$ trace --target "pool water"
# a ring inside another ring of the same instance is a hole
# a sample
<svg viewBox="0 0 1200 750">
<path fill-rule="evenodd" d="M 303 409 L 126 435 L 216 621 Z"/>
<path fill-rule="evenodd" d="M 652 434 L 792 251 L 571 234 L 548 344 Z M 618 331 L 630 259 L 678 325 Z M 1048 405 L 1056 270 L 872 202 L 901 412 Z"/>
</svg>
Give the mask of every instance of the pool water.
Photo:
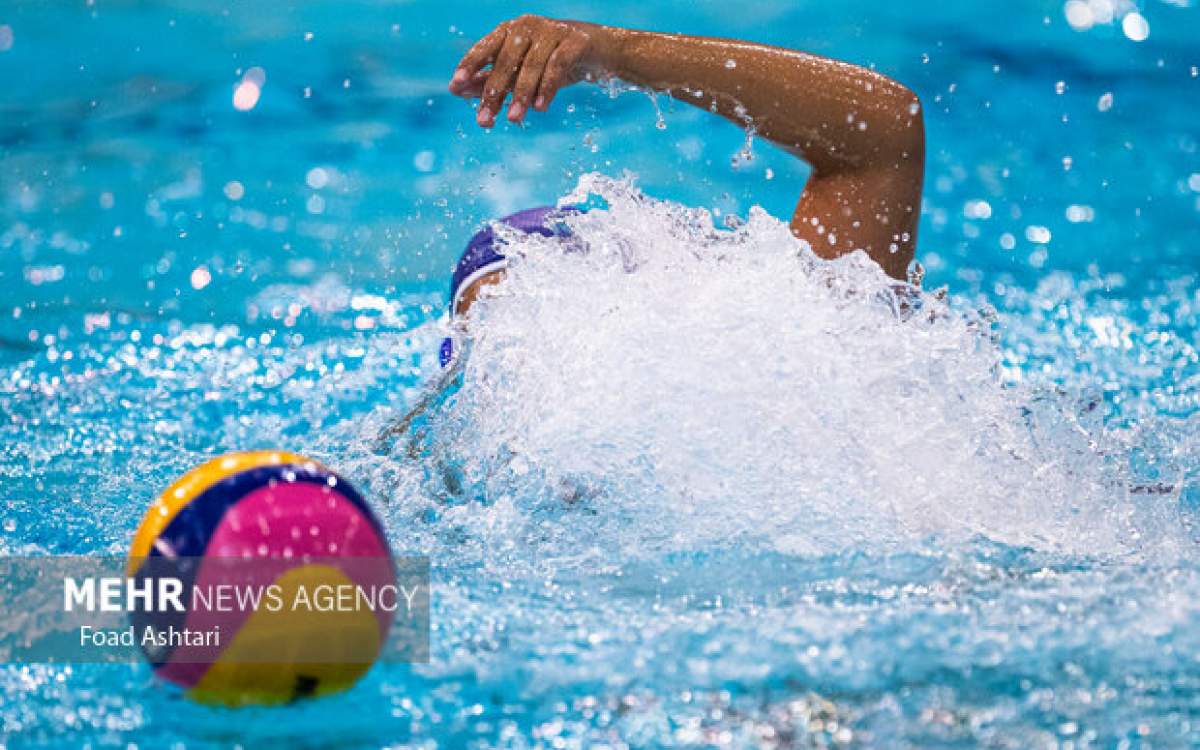
<svg viewBox="0 0 1200 750">
<path fill-rule="evenodd" d="M 818 263 L 792 240 L 785 227 L 807 169 L 723 121 L 645 94 L 576 87 L 526 126 L 477 130 L 470 106 L 444 92 L 453 65 L 472 39 L 512 12 L 509 3 L 255 2 L 45 3 L 10 0 L 0 10 L 0 554 L 124 553 L 145 506 L 178 474 L 220 451 L 279 446 L 317 456 L 351 478 L 379 511 L 397 553 L 430 555 L 434 577 L 432 657 L 428 665 L 379 665 L 349 693 L 283 708 L 232 710 L 195 705 L 153 678 L 146 665 L 0 668 L 0 729 L 5 747 L 814 746 L 1178 747 L 1200 743 L 1200 556 L 1195 526 L 1200 498 L 1200 140 L 1192 102 L 1200 90 L 1200 12 L 1190 0 L 980 3 L 533 4 L 521 10 L 650 28 L 744 37 L 873 65 L 916 89 L 927 108 L 928 170 L 918 255 L 927 272 L 920 300 L 902 300 L 863 259 Z M 466 238 L 488 218 L 566 197 L 603 206 L 572 221 L 583 251 L 564 254 L 541 237 L 517 242 L 508 284 L 478 306 L 476 333 L 454 392 L 397 441 L 377 438 L 435 379 L 449 273 Z"/>
</svg>

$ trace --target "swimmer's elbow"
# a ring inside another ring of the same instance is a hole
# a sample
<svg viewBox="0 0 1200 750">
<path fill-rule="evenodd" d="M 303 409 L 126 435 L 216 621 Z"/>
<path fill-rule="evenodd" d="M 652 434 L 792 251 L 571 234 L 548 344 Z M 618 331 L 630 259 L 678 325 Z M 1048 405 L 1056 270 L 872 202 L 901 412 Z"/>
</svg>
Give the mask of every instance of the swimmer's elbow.
<svg viewBox="0 0 1200 750">
<path fill-rule="evenodd" d="M 911 178 L 923 174 L 925 155 L 925 129 L 922 103 L 917 93 L 888 78 L 889 87 L 881 99 L 872 119 L 866 127 L 860 126 L 841 154 L 843 158 L 831 165 L 813 164 L 821 171 L 830 172 L 837 171 L 859 173 L 900 173 Z"/>
</svg>

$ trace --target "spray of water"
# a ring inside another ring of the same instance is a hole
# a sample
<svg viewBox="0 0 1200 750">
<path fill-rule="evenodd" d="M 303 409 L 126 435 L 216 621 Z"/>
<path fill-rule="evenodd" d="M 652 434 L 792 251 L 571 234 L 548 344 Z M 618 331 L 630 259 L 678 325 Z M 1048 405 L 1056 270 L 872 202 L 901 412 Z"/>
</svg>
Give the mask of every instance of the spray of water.
<svg viewBox="0 0 1200 750">
<path fill-rule="evenodd" d="M 1071 553 L 1126 555 L 1144 550 L 1148 534 L 1160 550 L 1178 525 L 1162 504 L 1134 496 L 1121 461 L 1110 458 L 1101 426 L 1088 423 L 1089 403 L 1003 383 L 988 318 L 889 279 L 861 252 L 830 263 L 819 259 L 779 221 L 756 209 L 735 229 L 716 228 L 709 212 L 649 198 L 627 182 L 590 174 L 565 201 L 601 198 L 605 207 L 571 218 L 572 240 L 506 234 L 511 264 L 505 283 L 491 289 L 470 313 L 471 348 L 459 375 L 461 387 L 434 409 L 399 494 L 433 497 L 458 534 L 496 550 L 534 544 L 546 556 L 614 558 L 733 547 L 800 555 L 977 539 Z"/>
</svg>

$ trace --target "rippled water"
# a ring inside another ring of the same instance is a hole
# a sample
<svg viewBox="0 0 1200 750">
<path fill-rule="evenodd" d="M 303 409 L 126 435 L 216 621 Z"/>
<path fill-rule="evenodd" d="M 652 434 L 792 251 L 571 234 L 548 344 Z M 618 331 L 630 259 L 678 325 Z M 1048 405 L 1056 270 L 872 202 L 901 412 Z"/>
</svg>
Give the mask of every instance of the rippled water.
<svg viewBox="0 0 1200 750">
<path fill-rule="evenodd" d="M 193 705 L 153 679 L 145 666 L 0 669 L 0 717 L 7 746 L 182 746 L 631 745 L 1184 746 L 1200 742 L 1200 576 L 1194 527 L 1200 498 L 1200 168 L 1193 108 L 1200 18 L 1188 2 L 1143 4 L 1149 39 L 1134 43 L 1122 24 L 1132 4 L 770 4 L 731 14 L 727 5 L 533 7 L 560 15 L 759 39 L 873 64 L 916 88 L 926 103 L 931 154 L 919 256 L 929 271 L 920 299 L 901 297 L 867 264 L 815 262 L 772 216 L 787 217 L 805 170 L 757 141 L 747 162 L 739 130 L 661 101 L 664 130 L 646 96 L 576 89 L 530 127 L 475 131 L 469 107 L 444 95 L 444 78 L 470 39 L 506 13 L 503 3 L 464 8 L 365 3 L 73 5 L 13 2 L 0 12 L 0 313 L 0 551 L 14 554 L 123 552 L 145 505 L 176 475 L 215 451 L 279 445 L 318 456 L 355 480 L 379 510 L 397 551 L 430 554 L 436 575 L 431 664 L 378 667 L 349 694 L 281 709 L 229 711 Z M 584 248 L 565 255 L 539 239 L 519 244 L 508 285 L 476 308 L 476 333 L 455 394 L 431 410 L 415 435 L 383 446 L 375 438 L 434 378 L 448 273 L 464 240 L 486 218 L 579 192 L 608 206 L 572 220 Z M 250 80 L 262 94 L 247 112 L 235 108 L 235 89 Z"/>
</svg>

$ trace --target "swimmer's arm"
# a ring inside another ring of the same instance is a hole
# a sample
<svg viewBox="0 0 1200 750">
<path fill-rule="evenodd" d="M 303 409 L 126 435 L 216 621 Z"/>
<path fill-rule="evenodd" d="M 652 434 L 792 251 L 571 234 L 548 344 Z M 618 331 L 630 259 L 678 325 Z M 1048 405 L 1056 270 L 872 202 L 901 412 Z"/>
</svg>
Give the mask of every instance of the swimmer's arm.
<svg viewBox="0 0 1200 750">
<path fill-rule="evenodd" d="M 405 445 L 405 454 L 411 459 L 417 458 L 417 436 L 410 433 L 413 423 L 427 415 L 438 400 L 442 398 L 461 369 L 461 357 L 452 366 L 444 369 L 436 380 L 426 388 L 417 402 L 403 417 L 388 424 L 376 435 L 373 446 L 375 452 L 382 455 L 394 452 L 395 442 L 408 434 L 408 441 Z"/>
<path fill-rule="evenodd" d="M 740 125 L 753 127 L 757 133 L 806 160 L 814 168 L 791 221 L 792 233 L 808 242 L 817 254 L 831 259 L 861 247 L 893 277 L 903 279 L 914 252 L 924 170 L 924 128 L 920 104 L 915 94 L 897 82 L 865 68 L 801 52 L 742 41 L 657 33 L 526 16 L 504 23 L 478 42 L 461 61 L 450 86 L 456 95 L 482 97 L 477 119 L 480 125 L 490 128 L 510 91 L 513 95 L 507 118 L 520 122 L 530 107 L 544 112 L 559 88 L 579 80 L 615 77 L 668 94 L 679 100 L 713 111 Z"/>
<path fill-rule="evenodd" d="M 914 252 L 924 166 L 924 133 L 919 100 L 911 91 L 887 77 L 864 68 L 792 50 L 736 41 L 604 29 L 601 61 L 609 73 L 636 84 L 670 92 L 673 97 L 714 111 L 737 124 L 752 125 L 760 135 L 807 160 L 814 168 L 792 218 L 792 232 L 809 243 L 818 255 L 833 258 L 861 247 L 892 276 L 903 279 Z"/>
</svg>

